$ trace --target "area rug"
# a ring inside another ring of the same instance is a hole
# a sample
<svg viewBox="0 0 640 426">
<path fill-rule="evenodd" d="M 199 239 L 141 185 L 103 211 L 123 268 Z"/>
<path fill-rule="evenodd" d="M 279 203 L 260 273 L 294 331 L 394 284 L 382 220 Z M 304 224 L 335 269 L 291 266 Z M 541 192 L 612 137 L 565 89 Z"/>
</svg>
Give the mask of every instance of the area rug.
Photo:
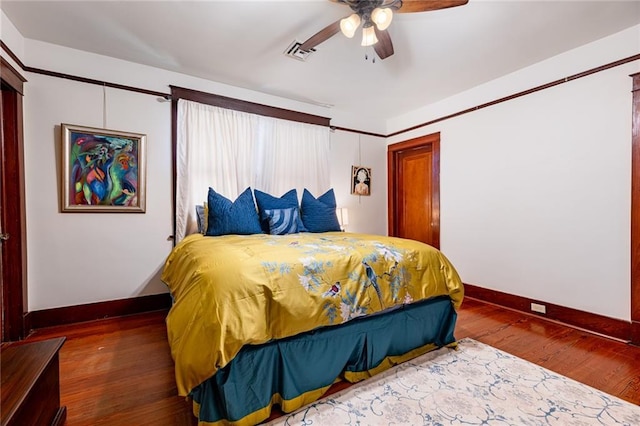
<svg viewBox="0 0 640 426">
<path fill-rule="evenodd" d="M 472 339 L 466 338 L 459 341 L 459 350 L 442 348 L 395 367 L 386 372 L 304 407 L 296 412 L 274 420 L 269 425 L 335 426 L 340 425 L 544 425 L 617 425 L 640 426 L 640 407 L 548 370 Z"/>
</svg>

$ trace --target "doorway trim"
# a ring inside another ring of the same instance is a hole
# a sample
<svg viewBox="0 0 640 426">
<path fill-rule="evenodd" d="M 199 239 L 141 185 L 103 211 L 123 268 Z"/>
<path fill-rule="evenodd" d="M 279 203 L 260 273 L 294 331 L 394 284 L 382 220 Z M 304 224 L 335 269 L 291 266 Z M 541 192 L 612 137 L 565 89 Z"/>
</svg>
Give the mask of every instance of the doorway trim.
<svg viewBox="0 0 640 426">
<path fill-rule="evenodd" d="M 0 147 L 3 164 L 0 180 L 3 211 L 0 215 L 2 223 L 2 232 L 9 234 L 8 240 L 2 242 L 1 278 L 2 306 L 2 341 L 20 340 L 25 337 L 24 316 L 24 307 L 26 303 L 27 282 L 26 255 L 26 227 L 24 187 L 23 116 L 23 83 L 27 82 L 5 59 L 0 57 L 3 72 L 0 78 L 2 87 L 2 138 Z"/>
<path fill-rule="evenodd" d="M 632 116 L 632 157 L 631 190 L 632 194 L 631 201 L 631 312 L 631 342 L 640 346 L 640 73 L 630 75 L 633 79 L 632 99 L 633 97 Z"/>
</svg>

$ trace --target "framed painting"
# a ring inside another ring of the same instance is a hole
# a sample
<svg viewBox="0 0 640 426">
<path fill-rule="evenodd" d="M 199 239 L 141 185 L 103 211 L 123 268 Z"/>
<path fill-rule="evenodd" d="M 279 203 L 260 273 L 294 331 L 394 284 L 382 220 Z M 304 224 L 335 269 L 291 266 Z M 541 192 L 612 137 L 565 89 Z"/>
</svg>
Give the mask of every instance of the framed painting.
<svg viewBox="0 0 640 426">
<path fill-rule="evenodd" d="M 62 124 L 62 212 L 145 212 L 146 174 L 145 165 L 146 135 L 135 133 L 102 129 L 66 124 Z"/>
<path fill-rule="evenodd" d="M 352 171 L 351 194 L 369 196 L 371 191 L 371 168 L 360 166 L 352 166 Z"/>
</svg>

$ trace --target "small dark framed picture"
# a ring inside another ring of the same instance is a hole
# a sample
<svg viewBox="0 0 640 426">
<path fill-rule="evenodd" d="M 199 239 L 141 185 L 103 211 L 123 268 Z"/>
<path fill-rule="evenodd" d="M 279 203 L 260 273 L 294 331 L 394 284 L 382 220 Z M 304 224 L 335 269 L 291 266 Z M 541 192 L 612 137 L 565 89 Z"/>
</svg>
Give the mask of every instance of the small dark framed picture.
<svg viewBox="0 0 640 426">
<path fill-rule="evenodd" d="M 351 194 L 358 195 L 369 196 L 371 192 L 371 168 L 360 166 L 352 166 L 352 175 Z"/>
<path fill-rule="evenodd" d="M 62 124 L 62 212 L 145 212 L 146 178 L 145 162 L 146 144 L 146 135 L 135 133 L 102 129 L 66 124 Z"/>
</svg>

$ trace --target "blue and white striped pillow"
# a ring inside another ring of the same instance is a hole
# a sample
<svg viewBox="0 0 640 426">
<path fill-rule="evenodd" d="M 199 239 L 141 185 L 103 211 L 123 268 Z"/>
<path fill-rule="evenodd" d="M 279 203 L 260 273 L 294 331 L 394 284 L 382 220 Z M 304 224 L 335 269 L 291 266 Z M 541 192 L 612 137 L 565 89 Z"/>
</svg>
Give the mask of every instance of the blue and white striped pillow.
<svg viewBox="0 0 640 426">
<path fill-rule="evenodd" d="M 300 214 L 296 189 L 294 188 L 289 191 L 282 196 L 278 198 L 259 190 L 254 190 L 254 194 L 260 217 L 261 225 L 265 233 L 270 233 L 269 219 L 266 213 L 267 210 L 273 210 L 294 208 L 296 209 L 297 225 L 296 230 L 291 231 L 290 233 L 303 232 L 308 232 L 300 218 Z"/>
<path fill-rule="evenodd" d="M 271 209 L 264 210 L 264 215 L 268 221 L 269 227 L 269 233 L 273 235 L 284 235 L 298 232 L 298 225 L 299 215 L 297 207 L 293 208 Z"/>
</svg>

